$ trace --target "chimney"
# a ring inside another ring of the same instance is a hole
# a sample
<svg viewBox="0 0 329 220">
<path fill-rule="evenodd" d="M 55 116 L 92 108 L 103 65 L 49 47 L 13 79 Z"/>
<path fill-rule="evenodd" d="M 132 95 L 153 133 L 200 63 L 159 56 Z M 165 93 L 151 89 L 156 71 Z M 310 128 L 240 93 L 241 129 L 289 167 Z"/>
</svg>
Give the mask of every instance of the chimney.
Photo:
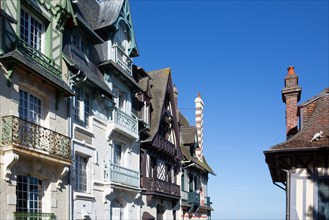
<svg viewBox="0 0 329 220">
<path fill-rule="evenodd" d="M 179 121 L 179 115 L 178 100 L 178 90 L 175 84 L 173 87 L 174 97 L 174 99 L 176 111 L 176 117 Z"/>
<path fill-rule="evenodd" d="M 298 132 L 298 104 L 297 104 L 300 99 L 301 95 L 301 87 L 298 86 L 298 76 L 295 74 L 293 66 L 289 66 L 291 67 L 288 67 L 288 71 L 287 75 L 284 80 L 285 82 L 285 86 L 282 90 L 282 98 L 284 103 L 286 103 L 286 131 L 287 139 L 294 135 Z"/>
<path fill-rule="evenodd" d="M 195 103 L 196 111 L 195 120 L 197 131 L 199 148 L 197 149 L 196 150 L 197 157 L 200 159 L 202 159 L 203 155 L 203 108 L 204 104 L 202 99 L 200 95 L 200 93 L 198 93 L 198 95 L 196 99 L 195 98 Z"/>
</svg>

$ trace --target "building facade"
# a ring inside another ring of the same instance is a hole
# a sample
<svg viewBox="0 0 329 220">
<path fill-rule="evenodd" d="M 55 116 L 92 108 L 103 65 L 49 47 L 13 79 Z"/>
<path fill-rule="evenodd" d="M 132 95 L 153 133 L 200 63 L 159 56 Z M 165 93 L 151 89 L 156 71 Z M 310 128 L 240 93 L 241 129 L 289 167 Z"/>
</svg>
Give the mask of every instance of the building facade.
<svg viewBox="0 0 329 220">
<path fill-rule="evenodd" d="M 181 114 L 179 115 L 180 119 L 181 147 L 183 155 L 183 159 L 181 162 L 181 206 L 179 216 L 182 219 L 211 219 L 211 212 L 213 209 L 211 206 L 211 202 L 208 190 L 208 174 L 216 175 L 208 164 L 203 153 L 203 140 L 202 142 L 203 134 L 203 109 L 204 103 L 199 93 L 195 100 L 196 108 L 196 112 L 195 116 L 196 126 L 191 126 L 185 117 Z"/>
<path fill-rule="evenodd" d="M 206 162 L 200 149 L 202 137 L 202 126 L 195 128 L 195 138 L 193 143 L 181 141 L 184 130 L 179 123 L 180 118 L 177 103 L 177 91 L 173 85 L 170 68 L 147 72 L 143 68 L 133 65 L 133 58 L 139 55 L 134 33 L 131 14 L 128 0 L 109 1 L 105 0 L 77 1 L 9 0 L 0 2 L 0 195 L 0 219 L 176 219 L 185 218 L 193 209 L 192 216 L 200 218 L 210 217 L 211 208 L 207 188 L 208 173 L 214 173 Z M 181 187 L 185 183 L 182 173 L 186 176 L 193 174 L 197 180 L 191 189 L 195 195 L 200 194 L 199 205 L 182 209 L 181 195 L 191 194 L 188 188 L 186 192 Z M 194 146 L 193 155 L 183 154 L 183 146 Z"/>
<path fill-rule="evenodd" d="M 67 18 L 71 16 L 70 6 L 64 2 L 48 2 L 32 0 L 12 1 L 1 1 L 0 14 L 0 28 L 1 32 L 0 45 L 0 115 L 1 119 L 0 142 L 0 219 L 27 219 L 31 218 L 64 219 L 69 218 L 69 182 L 68 175 L 72 161 L 71 155 L 70 138 L 68 126 L 68 98 L 73 95 L 67 84 L 67 75 L 62 72 L 63 64 L 60 47 L 63 37 L 63 26 Z"/>
<path fill-rule="evenodd" d="M 289 67 L 287 76 L 285 78 L 285 86 L 282 92 L 282 96 L 283 100 L 286 104 L 286 128 L 287 140 L 272 147 L 268 150 L 264 152 L 271 176 L 274 184 L 285 190 L 286 194 L 286 219 L 313 219 L 320 220 L 329 219 L 329 159 L 329 88 L 324 89 L 323 91 L 298 106 L 301 94 L 301 88 L 298 84 L 298 78 L 293 67 Z"/>
<path fill-rule="evenodd" d="M 182 159 L 182 155 L 179 144 L 180 140 L 173 87 L 171 75 L 171 70 L 167 68 L 150 72 L 148 73 L 152 79 L 150 83 L 151 91 L 151 105 L 152 109 L 151 114 L 150 134 L 141 144 L 141 177 L 142 199 L 141 203 L 142 219 L 177 219 L 178 215 L 180 196 L 180 162 Z"/>
<path fill-rule="evenodd" d="M 132 58 L 138 55 L 130 13 L 129 2 L 125 1 L 80 1 L 73 4 L 76 21 L 70 21 L 68 25 L 73 24 L 65 37 L 66 42 L 63 48 L 67 68 L 70 75 L 70 86 L 76 95 L 71 99 L 72 141 L 72 149 L 74 157 L 71 179 L 73 192 L 72 196 L 73 204 L 72 215 L 74 219 L 94 218 L 111 219 L 131 219 L 140 215 L 140 209 L 139 200 L 141 195 L 139 170 L 140 152 L 139 132 L 138 128 L 139 118 L 134 113 L 132 104 L 136 93 L 141 91 L 133 76 Z"/>
</svg>

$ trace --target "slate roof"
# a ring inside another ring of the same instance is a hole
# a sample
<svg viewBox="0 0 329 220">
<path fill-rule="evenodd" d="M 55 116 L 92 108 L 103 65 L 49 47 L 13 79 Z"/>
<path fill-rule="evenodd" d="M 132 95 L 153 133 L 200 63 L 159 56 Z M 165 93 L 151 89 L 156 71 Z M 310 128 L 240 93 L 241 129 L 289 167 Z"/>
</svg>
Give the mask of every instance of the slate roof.
<svg viewBox="0 0 329 220">
<path fill-rule="evenodd" d="M 278 152 L 276 151 L 302 150 L 309 150 L 323 148 L 329 148 L 329 88 L 325 88 L 322 92 L 308 100 L 299 106 L 303 123 L 301 130 L 295 135 L 286 141 L 282 143 L 276 145 L 272 147 L 264 153 Z M 322 137 L 315 141 L 311 141 L 314 135 L 322 130 L 324 133 Z"/>
<path fill-rule="evenodd" d="M 164 69 L 156 70 L 149 72 L 148 73 L 152 79 L 151 84 L 151 94 L 152 96 L 151 103 L 153 110 L 151 114 L 151 118 L 150 137 L 144 141 L 152 141 L 159 128 L 160 120 L 165 97 L 166 90 L 170 74 L 171 74 L 171 70 L 170 68 L 166 68 Z"/>
<path fill-rule="evenodd" d="M 179 112 L 179 120 L 182 126 L 181 129 L 181 138 L 183 145 L 181 145 L 182 152 L 184 156 L 187 160 L 193 161 L 195 163 L 200 167 L 210 173 L 214 175 L 216 175 L 207 162 L 204 156 L 203 155 L 202 160 L 199 160 L 196 156 L 192 156 L 190 152 L 190 146 L 195 143 L 195 138 L 197 130 L 198 129 L 194 126 L 190 126 L 189 122 L 188 121 L 185 117 L 184 115 Z"/>
</svg>

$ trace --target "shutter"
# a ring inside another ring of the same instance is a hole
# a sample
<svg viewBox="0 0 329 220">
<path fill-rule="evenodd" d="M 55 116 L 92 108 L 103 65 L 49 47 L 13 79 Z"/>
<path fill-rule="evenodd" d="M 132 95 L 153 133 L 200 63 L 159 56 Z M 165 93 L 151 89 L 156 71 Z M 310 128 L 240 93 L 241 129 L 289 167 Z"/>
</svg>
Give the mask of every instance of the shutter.
<svg viewBox="0 0 329 220">
<path fill-rule="evenodd" d="M 121 215 L 120 210 L 120 208 L 113 208 L 112 206 L 112 220 L 120 220 Z"/>
</svg>

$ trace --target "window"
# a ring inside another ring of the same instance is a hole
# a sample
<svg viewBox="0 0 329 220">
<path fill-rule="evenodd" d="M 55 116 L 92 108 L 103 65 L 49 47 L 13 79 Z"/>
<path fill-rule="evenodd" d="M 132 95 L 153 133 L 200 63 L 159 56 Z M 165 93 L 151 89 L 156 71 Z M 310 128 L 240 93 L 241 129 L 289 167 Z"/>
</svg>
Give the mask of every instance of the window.
<svg viewBox="0 0 329 220">
<path fill-rule="evenodd" d="M 146 122 L 148 125 L 149 123 L 150 120 L 149 119 L 150 112 L 149 114 L 150 108 L 150 104 L 148 104 L 148 103 L 144 101 L 143 111 L 143 115 L 142 117 L 145 123 Z"/>
<path fill-rule="evenodd" d="M 318 219 L 321 220 L 325 220 L 329 219 L 329 179 L 319 179 L 318 184 Z"/>
<path fill-rule="evenodd" d="M 19 90 L 19 117 L 25 120 L 27 120 L 31 121 L 35 123 L 40 123 L 41 115 L 41 100 L 36 97 L 33 95 L 28 93 L 28 92 L 21 90 Z"/>
<path fill-rule="evenodd" d="M 16 211 L 19 212 L 41 212 L 42 210 L 42 181 L 36 178 L 29 176 L 23 176 L 19 175 L 17 176 L 16 197 Z"/>
<path fill-rule="evenodd" d="M 122 155 L 122 146 L 120 144 L 114 143 L 114 147 L 113 162 L 116 166 L 117 165 L 121 166 L 122 164 L 122 159 L 121 161 Z"/>
<path fill-rule="evenodd" d="M 73 104 L 75 109 L 74 113 L 74 117 L 75 121 L 80 123 L 80 124 L 84 126 L 88 126 L 89 125 L 90 109 L 91 102 L 90 98 L 90 94 L 82 88 L 78 87 L 73 87 L 73 88 L 75 95 Z"/>
<path fill-rule="evenodd" d="M 76 171 L 75 169 L 76 175 L 76 189 L 77 191 L 86 192 L 87 190 L 87 170 L 88 158 L 80 155 L 76 155 L 75 161 L 75 165 Z"/>
<path fill-rule="evenodd" d="M 81 51 L 86 55 L 90 54 L 89 53 L 89 50 L 87 41 L 79 34 L 77 33 L 73 33 L 72 36 L 71 41 L 73 46 L 80 50 Z"/>
<path fill-rule="evenodd" d="M 39 51 L 41 51 L 42 40 L 42 36 L 43 30 L 44 28 L 42 23 L 38 21 L 38 20 L 25 10 L 21 9 L 20 20 L 20 39 L 25 43 L 30 46 Z"/>
<path fill-rule="evenodd" d="M 125 112 L 126 110 L 126 99 L 127 97 L 125 92 L 118 90 L 120 89 L 114 88 L 113 90 L 116 97 L 114 100 L 115 102 L 116 107 L 120 110 Z"/>
<path fill-rule="evenodd" d="M 164 161 L 160 160 L 158 160 L 157 169 L 157 178 L 161 180 L 166 180 L 167 173 L 166 170 L 166 165 Z"/>
</svg>

